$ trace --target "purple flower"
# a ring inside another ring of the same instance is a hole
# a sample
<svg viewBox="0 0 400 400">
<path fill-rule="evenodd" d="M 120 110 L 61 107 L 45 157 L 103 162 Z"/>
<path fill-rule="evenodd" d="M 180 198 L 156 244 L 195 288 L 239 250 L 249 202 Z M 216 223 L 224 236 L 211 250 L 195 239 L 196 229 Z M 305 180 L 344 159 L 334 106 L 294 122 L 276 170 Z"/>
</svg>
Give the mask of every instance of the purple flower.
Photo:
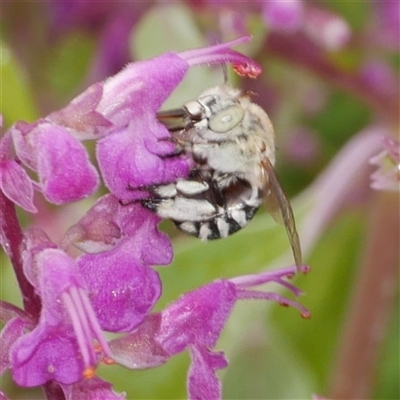
<svg viewBox="0 0 400 400">
<path fill-rule="evenodd" d="M 400 177 L 400 142 L 386 135 L 382 137 L 382 145 L 384 150 L 369 160 L 372 165 L 378 166 L 378 168 L 371 176 L 371 187 L 376 190 L 399 191 Z"/>
<path fill-rule="evenodd" d="M 296 274 L 296 267 L 287 267 L 279 270 L 229 279 L 215 281 L 191 292 L 185 294 L 162 312 L 149 315 L 137 329 L 122 338 L 110 341 L 110 347 L 115 360 L 129 368 L 140 369 L 156 366 L 166 362 L 168 358 L 188 348 L 193 362 L 189 370 L 187 386 L 190 399 L 216 399 L 221 397 L 221 385 L 216 375 L 216 371 L 227 366 L 227 362 L 222 352 L 215 352 L 211 350 L 215 345 L 224 326 L 237 300 L 253 299 L 272 300 L 284 305 L 290 305 L 299 309 L 303 317 L 309 317 L 309 312 L 296 302 L 287 299 L 275 293 L 248 289 L 271 281 L 290 289 L 297 297 L 301 291 L 283 279 Z M 301 272 L 308 272 L 308 267 L 302 267 Z"/>
<path fill-rule="evenodd" d="M 30 124 L 19 122 L 9 129 L 13 137 L 16 152 L 19 159 L 27 166 L 36 172 L 39 180 L 38 185 L 48 201 L 57 204 L 79 200 L 92 194 L 97 188 L 99 182 L 97 173 L 94 167 L 90 164 L 86 150 L 82 144 L 71 136 L 68 130 L 47 120 L 43 120 Z"/>
<path fill-rule="evenodd" d="M 53 379 L 61 384 L 70 384 L 80 381 L 84 376 L 88 377 L 93 376 L 95 367 L 101 359 L 110 360 L 111 354 L 107 343 L 104 338 L 89 300 L 85 284 L 80 275 L 76 263 L 67 254 L 51 245 L 44 235 L 37 231 L 31 231 L 26 237 L 24 256 L 24 268 L 27 276 L 33 285 L 42 302 L 42 310 L 38 321 L 34 323 L 34 327 L 14 341 L 9 350 L 10 364 L 13 378 L 19 385 L 28 387 L 41 385 Z M 100 351 L 92 345 L 94 340 L 99 344 Z"/>
<path fill-rule="evenodd" d="M 388 64 L 382 61 L 378 60 L 366 61 L 361 67 L 359 74 L 363 82 L 369 87 L 377 92 L 386 93 L 391 93 L 392 95 L 397 97 L 399 83 L 398 79 L 393 70 Z"/>
<path fill-rule="evenodd" d="M 153 307 L 161 293 L 161 284 L 158 274 L 148 265 L 161 264 L 169 264 L 172 259 L 172 250 L 171 245 L 166 235 L 158 231 L 157 226 L 160 220 L 156 215 L 137 204 L 122 206 L 114 196 L 108 195 L 99 200 L 88 214 L 72 230 L 76 232 L 76 238 L 82 238 L 83 247 L 99 250 L 108 237 L 115 237 L 114 246 L 108 250 L 90 254 L 86 254 L 78 258 L 77 262 L 81 274 L 86 283 L 91 301 L 99 322 L 102 329 L 114 332 L 130 331 L 140 324 Z M 118 232 L 118 237 L 109 234 L 109 232 Z M 80 236 L 77 232 L 84 232 Z"/>
<path fill-rule="evenodd" d="M 288 1 L 269 1 L 263 2 L 262 11 L 263 18 L 268 28 L 274 31 L 281 32 L 286 34 L 303 33 L 319 46 L 329 51 L 337 51 L 344 47 L 349 41 L 351 34 L 350 27 L 344 19 L 333 13 L 324 9 L 305 4 L 302 0 L 292 0 Z"/>
<path fill-rule="evenodd" d="M 70 228 L 66 234 L 62 244 L 66 248 L 73 244 L 87 253 L 76 259 L 81 274 L 86 283 L 91 301 L 102 329 L 114 332 L 128 331 L 134 329 L 148 314 L 161 294 L 161 283 L 158 275 L 149 265 L 165 265 L 170 263 L 172 259 L 172 249 L 170 241 L 166 235 L 158 230 L 159 217 L 136 203 L 123 206 L 112 194 L 101 197 L 96 203 L 78 223 Z"/>
<path fill-rule="evenodd" d="M 34 192 L 32 183 L 28 175 L 21 165 L 15 160 L 12 154 L 12 140 L 11 133 L 7 132 L 0 140 L 0 190 L 12 201 L 27 211 L 32 212 L 36 212 L 37 210 L 33 203 L 33 194 Z M 0 114 L 0 128 L 2 125 L 2 117 Z"/>
<path fill-rule="evenodd" d="M 400 4 L 396 1 L 379 1 L 372 3 L 373 10 L 373 15 L 375 18 L 373 25 L 373 29 L 371 33 L 371 40 L 384 48 L 398 52 L 400 41 Z"/>
<path fill-rule="evenodd" d="M 303 28 L 306 35 L 315 43 L 324 49 L 331 51 L 337 51 L 343 48 L 349 41 L 351 37 L 351 29 L 346 20 L 335 14 L 327 10 L 314 7 L 308 7 L 305 13 L 304 20 L 304 26 Z"/>
<path fill-rule="evenodd" d="M 291 33 L 300 29 L 303 24 L 304 5 L 302 0 L 293 0 L 289 1 L 271 1 L 263 2 L 263 17 L 265 22 L 269 28 L 274 30 Z"/>
</svg>

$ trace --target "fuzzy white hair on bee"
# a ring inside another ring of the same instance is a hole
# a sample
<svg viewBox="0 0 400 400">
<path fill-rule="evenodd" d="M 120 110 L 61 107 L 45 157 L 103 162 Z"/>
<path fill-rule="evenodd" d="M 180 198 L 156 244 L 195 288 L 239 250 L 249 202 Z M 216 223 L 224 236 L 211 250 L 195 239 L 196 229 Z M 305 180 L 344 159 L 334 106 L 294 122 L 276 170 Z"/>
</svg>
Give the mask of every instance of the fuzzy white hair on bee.
<svg viewBox="0 0 400 400">
<path fill-rule="evenodd" d="M 274 131 L 269 117 L 261 107 L 251 101 L 250 97 L 239 90 L 226 85 L 222 85 L 205 90 L 196 100 L 187 102 L 181 109 L 158 112 L 158 119 L 169 129 L 176 144 L 178 152 L 190 156 L 193 160 L 194 165 L 186 179 L 179 179 L 172 184 L 149 187 L 149 198 L 142 200 L 143 206 L 154 211 L 163 218 L 171 219 L 179 229 L 205 240 L 226 237 L 246 226 L 263 202 L 275 219 L 284 222 L 297 266 L 302 264 L 300 246 L 292 210 L 274 169 L 275 155 Z"/>
</svg>

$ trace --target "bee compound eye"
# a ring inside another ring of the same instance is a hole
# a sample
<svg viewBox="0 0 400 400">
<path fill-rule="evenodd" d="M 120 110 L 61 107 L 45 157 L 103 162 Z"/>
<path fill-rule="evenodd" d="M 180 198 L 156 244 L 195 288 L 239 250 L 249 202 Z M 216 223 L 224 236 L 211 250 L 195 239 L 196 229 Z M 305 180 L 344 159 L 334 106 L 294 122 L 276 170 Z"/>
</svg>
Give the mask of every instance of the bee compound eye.
<svg viewBox="0 0 400 400">
<path fill-rule="evenodd" d="M 227 132 L 235 127 L 242 121 L 244 116 L 244 112 L 242 108 L 238 106 L 232 106 L 225 109 L 211 116 L 209 120 L 209 128 L 213 131 L 217 133 L 223 133 Z"/>
</svg>

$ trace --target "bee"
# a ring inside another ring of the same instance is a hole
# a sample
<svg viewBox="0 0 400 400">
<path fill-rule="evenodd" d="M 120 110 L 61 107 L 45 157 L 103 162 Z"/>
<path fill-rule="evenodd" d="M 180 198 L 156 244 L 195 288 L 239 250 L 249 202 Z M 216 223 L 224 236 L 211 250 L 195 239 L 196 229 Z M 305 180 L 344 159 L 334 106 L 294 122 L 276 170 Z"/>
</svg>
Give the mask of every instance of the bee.
<svg viewBox="0 0 400 400">
<path fill-rule="evenodd" d="M 193 164 L 188 177 L 169 184 L 154 186 L 146 189 L 150 192 L 149 198 L 141 200 L 143 206 L 157 213 L 160 217 L 172 220 L 180 230 L 204 240 L 224 238 L 245 227 L 263 203 L 276 221 L 282 221 L 285 225 L 297 267 L 302 264 L 301 250 L 293 213 L 289 202 L 281 186 L 274 168 L 275 155 L 274 131 L 268 115 L 261 107 L 251 101 L 250 97 L 239 90 L 226 85 L 206 89 L 195 101 L 188 102 L 180 109 L 159 112 L 157 117 L 170 131 L 178 153 L 190 156 Z"/>
</svg>

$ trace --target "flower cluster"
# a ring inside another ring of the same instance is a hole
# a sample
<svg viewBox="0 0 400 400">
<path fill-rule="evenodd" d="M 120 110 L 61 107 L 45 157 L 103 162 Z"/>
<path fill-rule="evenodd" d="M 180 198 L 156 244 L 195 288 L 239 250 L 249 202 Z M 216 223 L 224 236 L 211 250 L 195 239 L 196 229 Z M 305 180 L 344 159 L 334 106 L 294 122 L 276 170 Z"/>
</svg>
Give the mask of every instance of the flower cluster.
<svg viewBox="0 0 400 400">
<path fill-rule="evenodd" d="M 298 272 L 294 267 L 229 279 L 219 279 L 184 295 L 160 312 L 152 311 L 162 292 L 160 276 L 153 266 L 170 264 L 173 254 L 168 236 L 158 230 L 159 216 L 141 207 L 139 200 L 147 195 L 143 187 L 171 182 L 189 173 L 191 160 L 186 156 L 175 155 L 169 130 L 156 119 L 156 112 L 182 79 L 190 66 L 207 63 L 231 63 L 238 72 L 250 76 L 257 76 L 262 69 L 253 61 L 230 48 L 248 39 L 244 38 L 225 44 L 179 53 L 168 53 L 149 60 L 130 64 L 114 76 L 93 85 L 62 109 L 32 123 L 16 122 L 5 134 L 0 142 L 2 214 L 1 242 L 14 267 L 23 297 L 24 310 L 2 300 L 0 304 L 0 316 L 5 325 L 0 338 L 2 349 L 1 372 L 9 368 L 15 382 L 22 387 L 46 386 L 50 383 L 59 385 L 66 399 L 122 399 L 125 395 L 114 392 L 112 385 L 96 376 L 97 365 L 118 363 L 130 369 L 155 368 L 183 350 L 189 350 L 192 362 L 188 373 L 187 390 L 190 399 L 216 399 L 221 397 L 221 387 L 216 371 L 228 365 L 223 353 L 212 350 L 236 302 L 243 299 L 269 300 L 298 308 L 305 318 L 309 312 L 296 302 L 283 298 L 278 294 L 251 289 L 256 286 L 270 282 L 277 283 L 299 296 L 300 291 L 284 279 Z M 40 192 L 49 203 L 61 205 L 93 196 L 99 185 L 100 175 L 110 193 L 99 198 L 78 222 L 69 228 L 60 242 L 55 244 L 42 229 L 30 228 L 22 234 L 14 209 L 15 204 L 31 213 L 38 211 L 34 203 L 34 191 Z M 82 141 L 95 140 L 97 168 L 93 164 Z M 120 333 L 117 339 L 108 340 L 104 332 Z M 307 267 L 300 267 L 301 272 L 307 272 Z"/>
</svg>

